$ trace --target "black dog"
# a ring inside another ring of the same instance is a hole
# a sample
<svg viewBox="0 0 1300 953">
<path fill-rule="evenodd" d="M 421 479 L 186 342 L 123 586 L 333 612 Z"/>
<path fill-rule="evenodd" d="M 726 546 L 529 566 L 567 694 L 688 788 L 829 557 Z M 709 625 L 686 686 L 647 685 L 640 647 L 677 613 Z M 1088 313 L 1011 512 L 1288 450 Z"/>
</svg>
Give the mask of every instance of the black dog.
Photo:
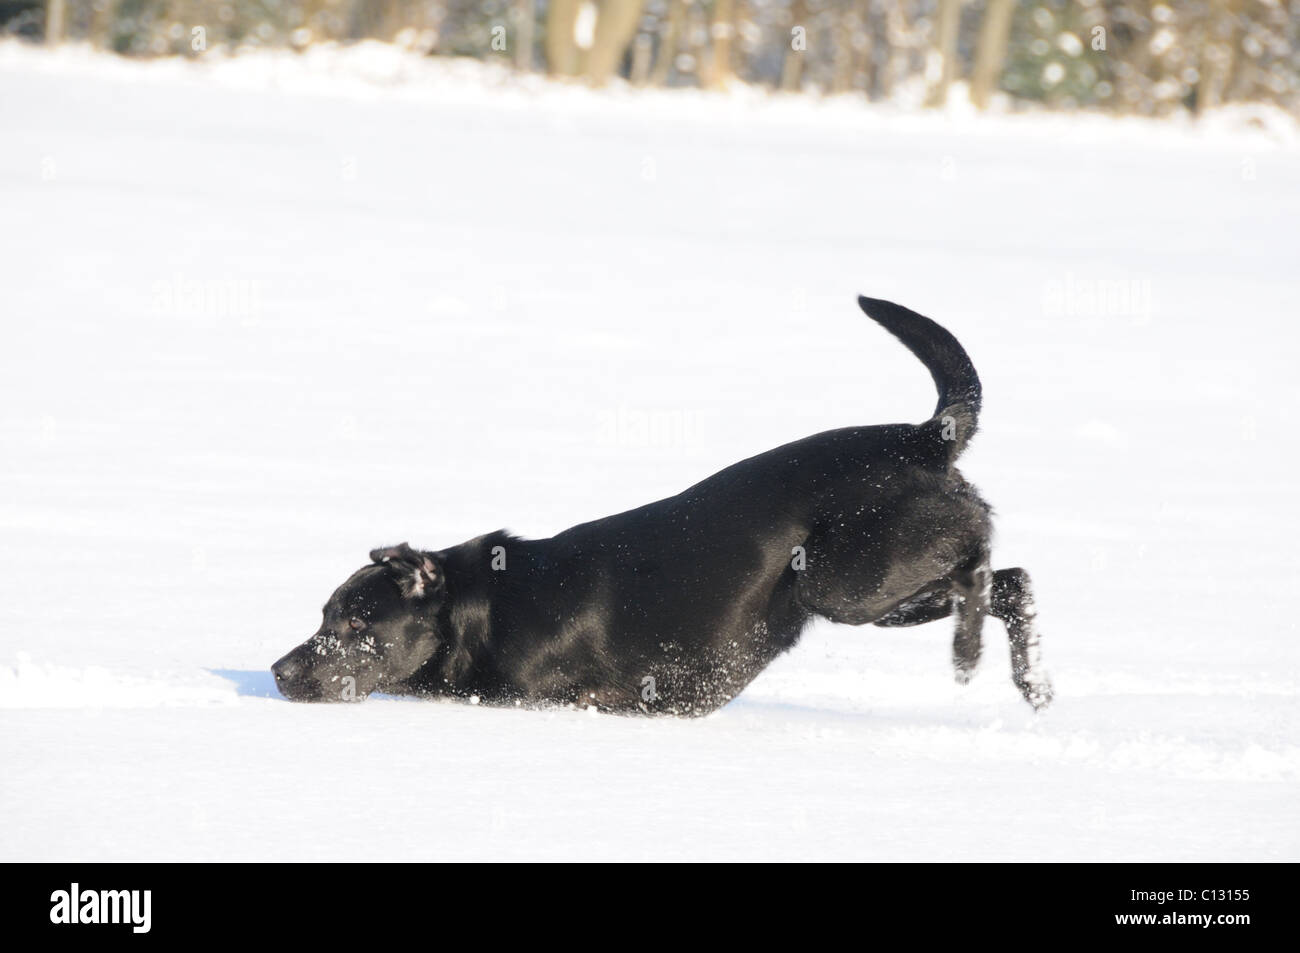
<svg viewBox="0 0 1300 953">
<path fill-rule="evenodd" d="M 791 647 L 814 615 L 853 625 L 907 626 L 955 616 L 953 656 L 959 682 L 968 681 L 979 659 L 983 618 L 989 613 L 1004 622 L 1010 638 L 1014 682 L 1035 709 L 1051 701 L 1051 687 L 1040 665 L 1028 574 L 1022 569 L 991 570 L 990 509 L 953 465 L 976 429 L 982 389 L 971 361 L 953 336 L 933 321 L 887 301 L 859 298 L 862 309 L 902 341 L 928 368 L 940 392 L 936 414 L 925 423 L 846 428 L 815 435 L 737 463 L 671 498 L 566 530 L 547 540 L 524 540 L 499 531 L 445 550 L 430 553 L 401 546 L 371 551 L 372 564 L 357 571 L 329 598 L 319 632 L 272 666 L 279 689 L 289 699 L 313 701 L 361 699 L 371 692 L 461 697 L 493 704 L 574 704 L 609 711 L 702 715 L 729 702 L 776 656 Z"/>
</svg>

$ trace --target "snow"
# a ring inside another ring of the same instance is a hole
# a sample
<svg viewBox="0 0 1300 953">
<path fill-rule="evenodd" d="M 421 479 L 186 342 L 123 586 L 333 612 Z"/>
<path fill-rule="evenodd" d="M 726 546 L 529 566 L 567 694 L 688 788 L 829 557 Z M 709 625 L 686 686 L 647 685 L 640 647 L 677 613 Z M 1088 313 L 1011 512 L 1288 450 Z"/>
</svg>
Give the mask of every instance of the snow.
<svg viewBox="0 0 1300 953">
<path fill-rule="evenodd" d="M 447 859 L 1300 860 L 1293 394 L 1300 154 L 1293 123 L 1275 117 L 1167 123 L 1092 117 L 923 115 L 840 100 L 575 89 L 377 47 L 150 63 L 0 43 L 0 204 L 4 217 L 4 347 L 0 354 L 0 748 L 1 860 Z M 442 547 L 502 526 L 532 537 L 665 496 L 746 455 L 833 426 L 923 418 L 934 402 L 925 370 L 854 307 L 857 292 L 897 300 L 947 323 L 969 348 L 986 384 L 982 431 L 962 465 L 999 511 L 995 563 L 1032 571 L 1056 703 L 1036 717 L 1013 689 L 1002 630 L 990 626 L 982 667 L 969 687 L 953 683 L 948 625 L 889 631 L 818 624 L 729 707 L 703 720 L 673 721 L 378 698 L 361 705 L 297 706 L 278 699 L 266 666 L 314 631 L 323 599 L 380 544 Z"/>
</svg>

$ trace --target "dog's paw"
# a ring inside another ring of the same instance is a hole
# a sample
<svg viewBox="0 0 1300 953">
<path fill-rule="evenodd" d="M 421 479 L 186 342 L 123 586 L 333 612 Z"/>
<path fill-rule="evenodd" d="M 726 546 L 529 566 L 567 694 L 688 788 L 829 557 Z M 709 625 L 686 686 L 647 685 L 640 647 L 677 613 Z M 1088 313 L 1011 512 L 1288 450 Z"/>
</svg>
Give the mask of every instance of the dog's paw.
<svg viewBox="0 0 1300 953">
<path fill-rule="evenodd" d="M 979 632 L 967 632 L 959 631 L 955 636 L 952 646 L 952 660 L 956 682 L 960 685 L 966 685 L 971 681 L 979 664 L 982 652 L 982 640 Z"/>
<path fill-rule="evenodd" d="M 1054 696 L 1053 689 L 1049 680 L 1045 677 L 1027 680 L 1019 686 L 1022 693 L 1028 703 L 1033 707 L 1036 712 L 1041 711 L 1050 704 Z"/>
<path fill-rule="evenodd" d="M 952 658 L 955 680 L 960 685 L 966 685 L 972 680 L 979 664 L 981 652 L 981 647 L 979 641 L 955 644 Z"/>
</svg>

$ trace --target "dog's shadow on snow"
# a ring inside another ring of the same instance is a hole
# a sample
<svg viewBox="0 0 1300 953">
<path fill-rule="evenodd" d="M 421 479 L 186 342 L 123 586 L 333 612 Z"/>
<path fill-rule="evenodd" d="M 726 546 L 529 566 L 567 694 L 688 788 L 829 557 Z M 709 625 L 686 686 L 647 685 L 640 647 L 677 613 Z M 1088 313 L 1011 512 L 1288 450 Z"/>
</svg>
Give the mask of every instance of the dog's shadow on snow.
<svg viewBox="0 0 1300 953">
<path fill-rule="evenodd" d="M 279 691 L 275 683 L 275 679 L 270 670 L 244 670 L 209 668 L 207 672 L 234 683 L 237 695 L 246 697 L 267 698 L 278 701 L 288 701 Z M 412 699 L 378 692 L 368 695 L 371 700 L 409 701 Z"/>
<path fill-rule="evenodd" d="M 269 670 L 241 670 L 210 668 L 208 672 L 234 683 L 237 695 L 249 697 L 268 698 L 281 701 L 286 701 L 276 687 L 274 677 Z"/>
</svg>

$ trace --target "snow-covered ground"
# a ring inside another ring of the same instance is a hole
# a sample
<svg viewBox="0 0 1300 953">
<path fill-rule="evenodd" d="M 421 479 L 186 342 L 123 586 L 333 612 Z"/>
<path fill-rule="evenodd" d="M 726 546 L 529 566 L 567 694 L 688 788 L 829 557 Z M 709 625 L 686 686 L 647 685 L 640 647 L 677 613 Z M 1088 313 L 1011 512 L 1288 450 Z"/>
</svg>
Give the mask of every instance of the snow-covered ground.
<svg viewBox="0 0 1300 953">
<path fill-rule="evenodd" d="M 1300 151 L 1286 123 L 1153 124 L 1092 118 L 919 116 L 843 102 L 575 90 L 371 51 L 351 70 L 344 54 L 137 65 L 70 50 L 57 54 L 0 44 L 0 189 L 3 346 L 0 350 L 0 859 L 74 859 L 762 858 L 1300 860 L 1295 380 Z M 266 666 L 315 629 L 324 597 L 380 543 L 441 547 L 501 526 L 534 537 L 663 496 L 753 452 L 833 426 L 924 418 L 934 402 L 925 370 L 854 307 L 856 292 L 895 299 L 945 322 L 969 347 L 986 385 L 983 431 L 962 466 L 1000 511 L 996 564 L 1033 571 L 1057 704 L 1036 718 L 1011 686 L 1004 636 L 991 626 L 983 669 L 966 689 L 952 683 L 946 623 L 901 631 L 819 625 L 724 711 L 687 722 L 382 699 L 355 706 L 295 706 L 277 698 Z"/>
</svg>

